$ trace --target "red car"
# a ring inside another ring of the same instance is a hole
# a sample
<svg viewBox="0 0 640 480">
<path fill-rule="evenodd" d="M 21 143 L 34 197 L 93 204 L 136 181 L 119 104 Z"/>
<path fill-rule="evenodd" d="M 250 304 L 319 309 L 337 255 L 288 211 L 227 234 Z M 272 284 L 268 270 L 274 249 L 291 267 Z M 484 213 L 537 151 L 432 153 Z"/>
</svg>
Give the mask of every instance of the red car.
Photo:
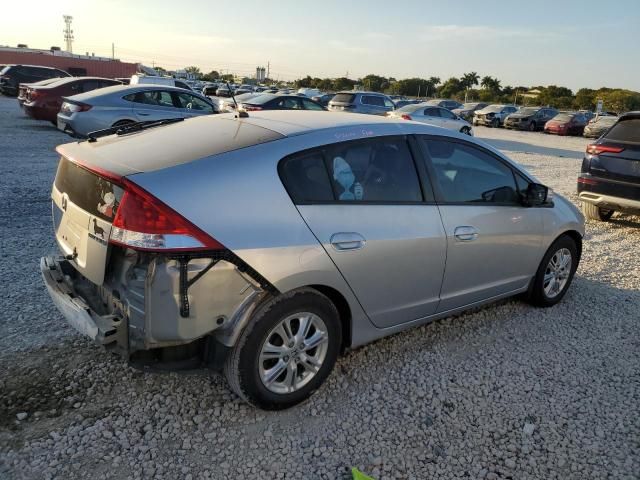
<svg viewBox="0 0 640 480">
<path fill-rule="evenodd" d="M 26 114 L 37 120 L 48 120 L 55 124 L 57 120 L 57 115 L 63 102 L 62 98 L 97 89 L 120 84 L 123 82 L 111 79 L 95 77 L 69 77 L 47 85 L 34 85 L 27 87 L 23 107 Z"/>
<path fill-rule="evenodd" d="M 588 122 L 587 116 L 582 113 L 578 112 L 576 113 L 560 113 L 546 123 L 544 128 L 544 132 L 560 135 L 583 135 L 584 129 Z"/>
<path fill-rule="evenodd" d="M 17 99 L 20 107 L 23 108 L 24 104 L 28 98 L 26 98 L 28 87 L 36 87 L 48 85 L 52 84 L 59 81 L 64 81 L 65 78 L 56 77 L 32 83 L 19 83 L 18 95 Z"/>
</svg>

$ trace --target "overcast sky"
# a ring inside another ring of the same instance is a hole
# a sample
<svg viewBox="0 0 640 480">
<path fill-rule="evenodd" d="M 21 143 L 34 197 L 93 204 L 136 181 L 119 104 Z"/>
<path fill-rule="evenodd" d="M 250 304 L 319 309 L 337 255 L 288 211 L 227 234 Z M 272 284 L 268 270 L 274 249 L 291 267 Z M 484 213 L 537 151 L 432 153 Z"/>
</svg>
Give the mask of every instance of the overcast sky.
<svg viewBox="0 0 640 480">
<path fill-rule="evenodd" d="M 433 1 L 429 0 L 363 1 L 354 0 L 290 1 L 241 0 L 236 2 L 213 0 L 30 0 L 26 3 L 11 1 L 2 6 L 0 29 L 0 46 L 25 43 L 34 48 L 64 47 L 62 14 L 73 15 L 74 52 L 110 56 L 113 41 L 117 59 L 161 65 L 171 70 L 195 64 L 205 71 L 214 69 L 253 75 L 256 66 L 271 63 L 271 77 L 290 80 L 306 74 L 323 77 L 349 76 L 355 78 L 371 73 L 399 78 L 439 76 L 442 80 L 471 71 L 498 77 L 504 85 L 565 85 L 575 90 L 582 87 L 622 87 L 640 91 L 640 0 L 539 0 L 532 2 L 481 0 Z"/>
</svg>

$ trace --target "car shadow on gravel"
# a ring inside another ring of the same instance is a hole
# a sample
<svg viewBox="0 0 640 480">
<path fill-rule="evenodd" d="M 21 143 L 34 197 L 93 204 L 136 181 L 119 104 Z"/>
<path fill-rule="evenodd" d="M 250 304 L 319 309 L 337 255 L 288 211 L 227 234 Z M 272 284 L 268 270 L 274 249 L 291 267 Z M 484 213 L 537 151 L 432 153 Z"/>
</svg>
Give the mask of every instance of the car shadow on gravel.
<svg viewBox="0 0 640 480">
<path fill-rule="evenodd" d="M 482 138 L 483 141 L 500 150 L 526 153 L 567 158 L 579 159 L 583 158 L 583 153 L 582 151 L 545 147 L 528 143 L 509 140 L 486 138 Z"/>
</svg>

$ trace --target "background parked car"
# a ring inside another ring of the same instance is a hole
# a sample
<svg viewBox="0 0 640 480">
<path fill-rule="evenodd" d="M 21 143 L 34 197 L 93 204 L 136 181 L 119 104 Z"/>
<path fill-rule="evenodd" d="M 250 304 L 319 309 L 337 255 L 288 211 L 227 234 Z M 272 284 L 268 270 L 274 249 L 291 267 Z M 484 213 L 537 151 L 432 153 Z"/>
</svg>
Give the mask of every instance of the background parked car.
<svg viewBox="0 0 640 480">
<path fill-rule="evenodd" d="M 618 121 L 618 117 L 607 115 L 604 116 L 598 116 L 588 122 L 584 129 L 583 136 L 587 138 L 598 138 Z"/>
<path fill-rule="evenodd" d="M 514 105 L 492 104 L 474 113 L 473 121 L 473 125 L 484 125 L 494 127 L 498 127 L 502 125 L 507 116 L 517 111 L 519 109 Z"/>
<path fill-rule="evenodd" d="M 9 65 L 0 70 L 0 92 L 6 95 L 17 96 L 20 83 L 30 83 L 52 78 L 70 77 L 70 74 L 62 70 L 54 68 L 29 65 Z"/>
<path fill-rule="evenodd" d="M 451 110 L 463 108 L 463 104 L 457 101 L 449 99 L 432 99 L 425 102 L 429 105 L 442 107 Z"/>
<path fill-rule="evenodd" d="M 208 96 L 215 96 L 218 88 L 218 84 L 212 83 L 208 84 L 205 84 L 202 89 L 201 91 L 203 95 Z"/>
<path fill-rule="evenodd" d="M 392 100 L 386 95 L 375 92 L 345 91 L 336 94 L 328 104 L 329 111 L 345 111 L 355 113 L 382 115 L 394 110 L 395 106 Z"/>
<path fill-rule="evenodd" d="M 224 98 L 230 97 L 232 95 L 233 91 L 230 87 L 225 84 L 223 84 L 218 87 L 215 94 L 216 96 Z"/>
<path fill-rule="evenodd" d="M 583 212 L 587 218 L 595 220 L 609 220 L 615 211 L 627 212 L 636 214 L 640 213 L 640 111 L 624 113 L 608 131 L 594 143 L 587 147 L 578 181 L 577 188 Z"/>
<path fill-rule="evenodd" d="M 170 118 L 183 118 L 216 113 L 216 108 L 211 100 L 199 94 L 176 87 L 156 85 L 130 85 L 108 87 L 90 92 L 63 98 L 63 103 L 57 118 L 58 129 L 76 136 L 84 136 L 93 131 L 140 121 L 154 121 Z"/>
<path fill-rule="evenodd" d="M 480 102 L 469 102 L 462 105 L 462 107 L 453 109 L 452 112 L 462 118 L 468 121 L 472 120 L 474 112 L 482 109 L 489 105 L 488 103 Z"/>
<path fill-rule="evenodd" d="M 150 84 L 155 85 L 174 86 L 180 88 L 191 91 L 194 91 L 187 83 L 181 80 L 166 76 L 133 75 L 130 80 L 129 84 L 132 85 L 144 84 L 146 85 Z"/>
<path fill-rule="evenodd" d="M 587 119 L 583 114 L 576 112 L 564 112 L 557 115 L 545 124 L 544 131 L 545 133 L 549 133 L 561 135 L 582 135 L 587 124 Z"/>
<path fill-rule="evenodd" d="M 313 100 L 325 107 L 328 107 L 328 105 L 330 101 L 336 95 L 333 93 L 328 93 L 312 97 L 312 101 Z"/>
<path fill-rule="evenodd" d="M 20 107 L 23 108 L 23 105 L 26 100 L 27 88 L 34 86 L 40 86 L 49 85 L 56 82 L 64 80 L 69 77 L 56 77 L 48 79 L 37 82 L 27 83 L 20 83 L 19 86 L 17 99 Z"/>
<path fill-rule="evenodd" d="M 254 87 L 250 85 L 241 85 L 234 91 L 234 95 L 239 95 L 247 93 L 254 93 Z"/>
<path fill-rule="evenodd" d="M 322 95 L 322 93 L 319 89 L 315 88 L 300 88 L 296 93 L 301 94 L 309 98 Z"/>
<path fill-rule="evenodd" d="M 114 85 L 121 85 L 120 81 L 105 78 L 95 77 L 69 77 L 71 78 L 60 79 L 52 83 L 45 85 L 31 85 L 26 91 L 26 97 L 24 105 L 25 113 L 36 120 L 46 120 L 56 124 L 58 113 L 62 104 L 62 96 L 70 96 Z"/>
<path fill-rule="evenodd" d="M 530 131 L 543 130 L 546 123 L 558 114 L 558 110 L 553 108 L 539 107 L 524 107 L 507 116 L 504 121 L 504 127 L 509 129 L 528 130 Z"/>
<path fill-rule="evenodd" d="M 243 102 L 239 107 L 247 111 L 270 110 L 326 110 L 322 105 L 304 96 L 295 95 L 262 94 Z"/>
<path fill-rule="evenodd" d="M 245 93 L 240 95 L 236 95 L 232 98 L 233 97 L 222 98 L 218 99 L 218 112 L 230 112 L 235 111 L 236 107 L 236 102 L 239 106 L 243 102 L 247 101 L 258 96 L 263 95 L 262 93 L 257 93 Z M 235 97 L 235 102 L 233 101 Z"/>
<path fill-rule="evenodd" d="M 395 100 L 394 102 L 395 108 L 396 110 L 405 106 L 410 105 L 414 105 L 426 102 L 419 100 L 403 99 L 405 100 Z"/>
<path fill-rule="evenodd" d="M 442 107 L 432 106 L 426 103 L 407 105 L 401 108 L 388 113 L 388 117 L 397 119 L 399 118 L 407 120 L 411 120 L 438 126 L 470 135 L 473 135 L 471 124 L 447 109 Z"/>
</svg>

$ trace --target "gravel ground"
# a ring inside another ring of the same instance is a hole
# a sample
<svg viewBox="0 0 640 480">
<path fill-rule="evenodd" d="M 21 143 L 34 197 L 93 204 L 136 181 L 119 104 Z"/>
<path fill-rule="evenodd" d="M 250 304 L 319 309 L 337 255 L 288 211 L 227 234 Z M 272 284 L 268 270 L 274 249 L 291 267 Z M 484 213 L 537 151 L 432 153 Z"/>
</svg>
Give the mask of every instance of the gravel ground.
<svg viewBox="0 0 640 480">
<path fill-rule="evenodd" d="M 583 259 L 573 285 L 562 303 L 543 311 L 513 300 L 405 332 L 353 351 L 342 358 L 325 386 L 309 402 L 284 412 L 268 413 L 249 408 L 231 393 L 220 376 L 206 372 L 152 374 L 139 372 L 72 332 L 54 308 L 41 285 L 37 263 L 40 256 L 54 250 L 48 197 L 56 163 L 53 146 L 69 139 L 47 124 L 26 120 L 12 99 L 0 98 L 0 173 L 3 315 L 0 324 L 0 478 L 185 478 L 260 478 L 323 479 L 349 478 L 348 468 L 355 465 L 376 479 L 472 478 L 477 479 L 640 479 L 640 342 L 638 333 L 640 305 L 639 217 L 617 216 L 609 223 L 588 223 Z M 586 143 L 585 139 L 548 137 L 543 134 L 476 128 L 476 135 L 504 150 L 558 192 L 575 201 L 575 179 Z"/>
</svg>

